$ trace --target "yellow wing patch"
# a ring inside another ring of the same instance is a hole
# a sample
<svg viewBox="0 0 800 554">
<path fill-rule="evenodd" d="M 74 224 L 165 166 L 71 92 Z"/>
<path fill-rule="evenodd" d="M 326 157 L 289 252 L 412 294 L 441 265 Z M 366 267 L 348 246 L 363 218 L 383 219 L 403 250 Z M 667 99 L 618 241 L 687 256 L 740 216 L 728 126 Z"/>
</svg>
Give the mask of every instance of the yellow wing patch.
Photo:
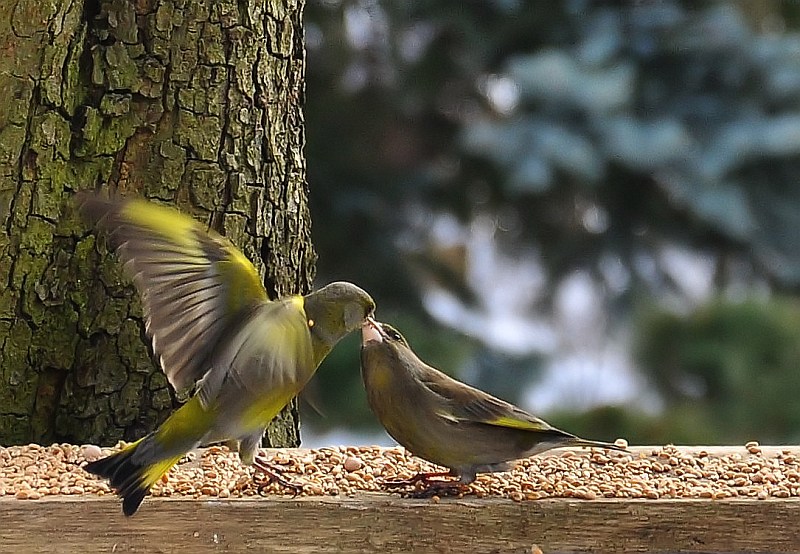
<svg viewBox="0 0 800 554">
<path fill-rule="evenodd" d="M 198 222 L 192 218 L 172 208 L 161 206 L 145 200 L 137 198 L 126 201 L 120 213 L 125 217 L 136 224 L 157 232 L 171 239 L 179 238 L 183 244 L 195 239 L 191 232 L 199 226 Z"/>
<path fill-rule="evenodd" d="M 125 202 L 121 212 L 122 216 L 137 225 L 163 236 L 170 241 L 201 257 L 202 251 L 199 241 L 207 237 L 225 253 L 225 259 L 217 262 L 219 269 L 230 289 L 237 293 L 230 295 L 228 308 L 231 312 L 235 312 L 254 299 L 267 300 L 267 295 L 257 270 L 248 258 L 226 238 L 211 230 L 206 228 L 197 220 L 170 207 L 160 205 L 138 198 L 134 198 Z"/>
<path fill-rule="evenodd" d="M 303 296 L 299 295 L 294 295 L 289 300 L 294 308 L 300 312 L 305 314 L 304 309 L 305 300 Z"/>
<path fill-rule="evenodd" d="M 220 270 L 230 287 L 236 294 L 230 295 L 228 307 L 232 312 L 242 308 L 244 304 L 252 299 L 267 300 L 267 295 L 258 272 L 250 261 L 237 249 L 231 245 L 226 251 L 230 258 L 224 262 L 220 262 Z"/>
<path fill-rule="evenodd" d="M 501 416 L 490 420 L 484 421 L 484 423 L 497 426 L 530 431 L 541 431 L 550 429 L 549 425 L 542 421 L 520 419 L 506 416 Z"/>
</svg>

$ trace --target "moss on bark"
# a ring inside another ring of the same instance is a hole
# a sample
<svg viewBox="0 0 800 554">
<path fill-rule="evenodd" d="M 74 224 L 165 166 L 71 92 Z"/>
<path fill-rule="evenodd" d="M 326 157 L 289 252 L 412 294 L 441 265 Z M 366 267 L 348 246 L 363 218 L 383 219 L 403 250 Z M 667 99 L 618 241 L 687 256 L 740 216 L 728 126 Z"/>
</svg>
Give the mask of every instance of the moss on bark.
<svg viewBox="0 0 800 554">
<path fill-rule="evenodd" d="M 76 216 L 70 199 L 76 190 L 106 185 L 125 194 L 138 194 L 177 205 L 230 237 L 257 266 L 272 296 L 309 291 L 314 266 L 302 149 L 304 141 L 301 105 L 303 93 L 302 1 L 234 0 L 14 0 L 0 7 L 0 150 L 0 413 L 0 444 L 61 441 L 107 443 L 138 438 L 155 427 L 173 409 L 176 400 L 165 379 L 150 358 L 144 338 L 139 301 L 101 238 L 97 239 Z M 268 432 L 269 444 L 287 446 L 298 444 L 296 413 L 293 406 L 283 412 Z"/>
</svg>

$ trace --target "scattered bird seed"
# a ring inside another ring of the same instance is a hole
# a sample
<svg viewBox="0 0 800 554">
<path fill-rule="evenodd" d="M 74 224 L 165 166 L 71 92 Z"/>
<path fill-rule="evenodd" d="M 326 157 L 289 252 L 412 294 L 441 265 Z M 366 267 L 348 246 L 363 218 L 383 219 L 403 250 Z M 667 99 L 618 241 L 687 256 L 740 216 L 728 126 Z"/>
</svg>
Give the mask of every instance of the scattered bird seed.
<svg viewBox="0 0 800 554">
<path fill-rule="evenodd" d="M 472 485 L 452 488 L 454 497 L 500 497 L 519 502 L 550 498 L 593 499 L 610 498 L 665 499 L 684 498 L 717 499 L 746 498 L 759 499 L 800 497 L 800 459 L 796 451 L 779 447 L 763 447 L 752 441 L 743 447 L 699 448 L 666 446 L 662 447 L 634 447 L 628 453 L 595 449 L 554 450 L 538 456 L 522 460 L 509 472 L 479 475 Z M 301 496 L 352 496 L 361 492 L 392 491 L 405 495 L 417 493 L 426 485 L 421 482 L 404 487 L 387 489 L 382 482 L 408 479 L 419 472 L 435 472 L 443 469 L 411 455 L 406 449 L 363 446 L 313 449 L 272 449 L 263 451 L 269 461 L 284 468 L 286 478 L 304 485 Z M 107 495 L 112 492 L 106 482 L 81 470 L 85 462 L 109 454 L 122 446 L 101 449 L 93 445 L 54 444 L 0 447 L 0 497 L 33 500 L 52 495 Z M 295 493 L 253 475 L 253 469 L 243 466 L 235 453 L 222 446 L 213 446 L 186 457 L 152 488 L 152 496 L 186 496 L 200 498 L 235 498 L 276 495 L 291 496 Z M 438 491 L 429 498 L 436 504 L 444 493 Z"/>
<path fill-rule="evenodd" d="M 100 447 L 96 445 L 82 445 L 81 448 L 81 454 L 86 460 L 90 462 L 99 459 L 102 455 L 102 451 Z"/>
<path fill-rule="evenodd" d="M 344 469 L 349 472 L 353 472 L 357 471 L 363 467 L 363 462 L 358 458 L 354 456 L 348 456 L 344 462 Z"/>
</svg>

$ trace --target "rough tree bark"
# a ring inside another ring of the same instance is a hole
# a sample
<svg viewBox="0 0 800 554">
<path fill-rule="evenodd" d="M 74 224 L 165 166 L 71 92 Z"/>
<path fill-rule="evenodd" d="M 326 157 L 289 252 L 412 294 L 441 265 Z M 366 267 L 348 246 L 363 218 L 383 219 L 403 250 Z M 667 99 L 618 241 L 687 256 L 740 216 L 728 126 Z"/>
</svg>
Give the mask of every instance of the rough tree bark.
<svg viewBox="0 0 800 554">
<path fill-rule="evenodd" d="M 175 395 L 147 353 L 138 298 L 104 245 L 78 218 L 71 201 L 74 191 L 106 184 L 113 189 L 174 203 L 229 236 L 259 268 L 271 296 L 309 290 L 314 266 L 302 149 L 304 140 L 302 111 L 304 54 L 301 27 L 302 0 L 14 0 L 0 3 L 0 335 L 0 444 L 60 441 L 106 443 L 137 438 L 154 428 L 174 407 Z M 289 407 L 269 430 L 269 442 L 274 445 L 298 444 L 296 410 Z"/>
</svg>

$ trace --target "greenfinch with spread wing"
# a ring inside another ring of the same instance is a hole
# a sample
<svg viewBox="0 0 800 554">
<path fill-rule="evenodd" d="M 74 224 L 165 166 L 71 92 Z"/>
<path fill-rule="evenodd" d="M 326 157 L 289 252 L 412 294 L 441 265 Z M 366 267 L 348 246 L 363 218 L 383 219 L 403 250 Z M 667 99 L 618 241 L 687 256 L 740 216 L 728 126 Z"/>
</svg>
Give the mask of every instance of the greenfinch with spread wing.
<svg viewBox="0 0 800 554">
<path fill-rule="evenodd" d="M 435 476 L 447 475 L 458 477 L 460 484 L 465 485 L 475 480 L 477 473 L 506 471 L 511 468 L 509 462 L 559 447 L 593 447 L 618 450 L 625 450 L 613 444 L 583 439 L 553 427 L 544 421 L 511 404 L 450 377 L 422 361 L 413 351 L 403 336 L 390 325 L 378 322 L 369 317 L 362 327 L 361 368 L 369 405 L 390 436 L 415 455 L 449 469 L 447 473 L 421 474 L 410 481 L 394 483 L 405 484 Z"/>
<path fill-rule="evenodd" d="M 271 301 L 254 266 L 231 242 L 187 215 L 142 199 L 124 198 L 108 199 L 94 193 L 79 193 L 77 200 L 80 212 L 106 234 L 142 299 L 146 332 L 166 377 L 177 391 L 195 386 L 195 394 L 152 433 L 111 456 L 86 464 L 86 471 L 106 478 L 122 498 L 124 514 L 133 515 L 149 490 L 186 453 L 203 444 L 225 441 L 237 443 L 240 458 L 245 465 L 253 463 L 266 426 L 303 388 L 327 354 L 342 337 L 359 327 L 376 308 L 370 295 L 351 283 L 335 282 L 305 296 L 295 295 Z"/>
</svg>

